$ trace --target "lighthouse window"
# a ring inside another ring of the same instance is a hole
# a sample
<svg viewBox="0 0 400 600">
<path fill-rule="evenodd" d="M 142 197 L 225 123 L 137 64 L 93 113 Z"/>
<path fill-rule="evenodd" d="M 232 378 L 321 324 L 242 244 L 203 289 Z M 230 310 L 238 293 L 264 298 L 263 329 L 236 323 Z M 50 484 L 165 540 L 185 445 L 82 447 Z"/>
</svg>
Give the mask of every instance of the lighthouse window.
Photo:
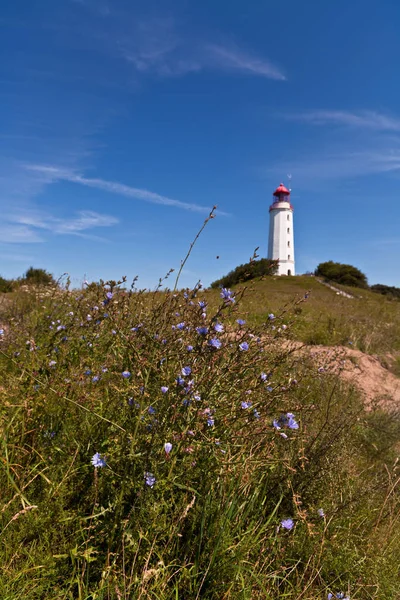
<svg viewBox="0 0 400 600">
<path fill-rule="evenodd" d="M 290 241 L 288 241 L 287 244 L 288 247 L 290 247 Z"/>
<path fill-rule="evenodd" d="M 290 233 L 290 229 L 288 226 L 287 231 L 288 235 Z"/>
<path fill-rule="evenodd" d="M 290 262 L 291 258 L 290 255 L 288 255 L 288 259 Z"/>
<path fill-rule="evenodd" d="M 290 216 L 288 213 L 287 218 L 288 222 L 290 220 Z"/>
</svg>

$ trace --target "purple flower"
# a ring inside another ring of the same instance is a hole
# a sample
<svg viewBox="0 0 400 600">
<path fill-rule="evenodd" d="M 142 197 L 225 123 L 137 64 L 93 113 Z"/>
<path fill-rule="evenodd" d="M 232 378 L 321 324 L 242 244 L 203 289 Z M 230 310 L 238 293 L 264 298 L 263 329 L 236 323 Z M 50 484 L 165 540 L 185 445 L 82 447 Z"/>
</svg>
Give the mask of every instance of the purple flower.
<svg viewBox="0 0 400 600">
<path fill-rule="evenodd" d="M 260 417 L 260 416 L 259 412 L 255 409 L 254 408 L 253 415 L 254 413 L 254 418 L 258 420 Z"/>
<path fill-rule="evenodd" d="M 239 326 L 243 326 L 246 322 L 245 320 L 241 319 L 237 319 L 236 321 Z"/>
<path fill-rule="evenodd" d="M 268 377 L 266 373 L 262 372 L 260 375 L 260 379 L 263 381 L 266 381 Z"/>
<path fill-rule="evenodd" d="M 218 333 L 222 333 L 224 330 L 224 326 L 222 324 L 218 323 L 217 322 L 214 326 L 214 330 Z"/>
<path fill-rule="evenodd" d="M 293 527 L 294 525 L 294 521 L 290 518 L 289 518 L 281 521 L 281 526 L 285 529 L 290 531 Z"/>
<path fill-rule="evenodd" d="M 208 331 L 208 328 L 204 326 L 196 328 L 197 333 L 200 335 L 207 335 Z"/>
<path fill-rule="evenodd" d="M 95 383 L 99 381 L 100 379 L 100 377 L 99 376 L 95 376 L 92 378 L 92 382 Z"/>
<path fill-rule="evenodd" d="M 209 427 L 213 427 L 215 422 L 213 417 L 209 416 L 207 420 L 207 424 Z"/>
<path fill-rule="evenodd" d="M 220 293 L 220 297 L 226 301 L 224 302 L 230 303 L 228 302 L 234 303 L 235 301 L 232 291 L 226 288 L 222 288 L 221 292 Z"/>
<path fill-rule="evenodd" d="M 101 468 L 106 466 L 106 462 L 104 458 L 103 459 L 99 453 L 95 453 L 92 458 L 91 461 L 92 465 L 96 468 Z"/>
<path fill-rule="evenodd" d="M 176 328 L 179 330 L 183 330 L 185 327 L 185 322 L 182 322 L 178 324 L 177 323 Z"/>
<path fill-rule="evenodd" d="M 286 427 L 292 429 L 298 429 L 299 427 L 298 423 L 297 422 L 294 417 L 293 413 L 286 413 L 286 415 L 282 414 L 278 418 L 273 420 L 273 426 L 278 430 L 284 427 Z"/>
<path fill-rule="evenodd" d="M 122 372 L 122 376 L 123 378 L 127 378 L 131 377 L 131 373 L 128 371 L 126 370 Z"/>
<path fill-rule="evenodd" d="M 150 487 L 152 489 L 156 481 L 156 479 L 152 472 L 145 472 L 144 476 L 146 485 Z"/>
<path fill-rule="evenodd" d="M 166 454 L 169 455 L 170 451 L 171 453 L 172 448 L 172 444 L 168 442 L 164 444 L 164 449 Z"/>
<path fill-rule="evenodd" d="M 204 301 L 199 301 L 198 303 L 200 308 L 203 309 L 205 309 L 207 305 L 208 304 Z"/>
<path fill-rule="evenodd" d="M 49 363 L 49 366 L 52 367 L 53 367 L 57 364 L 55 360 L 51 360 Z"/>
<path fill-rule="evenodd" d="M 243 343 L 239 344 L 239 349 L 242 351 L 247 351 L 249 348 L 249 344 L 246 342 L 241 342 Z"/>
<path fill-rule="evenodd" d="M 113 298 L 113 293 L 110 291 L 109 290 L 106 294 L 107 299 L 110 300 Z"/>
<path fill-rule="evenodd" d="M 190 367 L 191 366 L 186 366 L 182 368 L 182 375 L 184 376 L 188 376 L 190 375 L 192 371 Z"/>
<path fill-rule="evenodd" d="M 179 385 L 185 385 L 185 380 L 183 379 L 179 376 L 176 379 L 176 383 Z"/>
<path fill-rule="evenodd" d="M 188 345 L 186 349 L 187 349 L 188 353 L 189 352 L 193 351 L 193 346 L 189 345 Z"/>
<path fill-rule="evenodd" d="M 275 319 L 275 315 L 272 313 L 268 315 L 268 319 L 271 320 L 271 321 Z"/>
<path fill-rule="evenodd" d="M 212 338 L 214 339 L 209 340 L 208 345 L 211 347 L 215 349 L 217 349 L 221 348 L 222 344 L 221 341 L 216 338 Z"/>
<path fill-rule="evenodd" d="M 320 507 L 317 511 L 318 516 L 320 516 L 322 518 L 326 517 L 325 516 L 324 510 L 321 508 Z"/>
<path fill-rule="evenodd" d="M 267 386 L 266 389 L 268 392 L 272 392 L 273 390 L 272 386 Z"/>
<path fill-rule="evenodd" d="M 156 412 L 156 411 L 151 405 L 148 409 L 148 413 L 151 414 L 155 414 Z"/>
<path fill-rule="evenodd" d="M 243 409 L 247 409 L 251 407 L 252 406 L 252 402 L 250 401 L 242 401 L 241 404 L 241 408 Z"/>
<path fill-rule="evenodd" d="M 162 386 L 161 388 L 161 392 L 164 394 L 168 392 L 169 388 L 166 386 Z"/>
</svg>

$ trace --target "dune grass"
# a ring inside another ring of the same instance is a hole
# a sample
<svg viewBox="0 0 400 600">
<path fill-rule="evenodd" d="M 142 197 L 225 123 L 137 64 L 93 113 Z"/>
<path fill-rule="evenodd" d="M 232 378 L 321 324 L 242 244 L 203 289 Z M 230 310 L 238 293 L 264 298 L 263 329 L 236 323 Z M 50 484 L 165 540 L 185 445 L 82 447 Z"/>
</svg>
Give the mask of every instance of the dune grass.
<svg viewBox="0 0 400 600">
<path fill-rule="evenodd" d="M 398 598 L 397 570 L 400 559 L 400 511 L 398 450 L 400 438 L 399 416 L 374 411 L 367 413 L 356 390 L 291 351 L 291 336 L 315 343 L 352 343 L 373 352 L 398 347 L 384 331 L 388 322 L 396 332 L 399 325 L 398 305 L 362 290 L 363 299 L 342 299 L 310 277 L 259 281 L 251 289 L 220 292 L 196 289 L 177 292 L 127 293 L 106 285 L 77 293 L 62 292 L 46 297 L 24 295 L 7 307 L 6 330 L 0 346 L 1 518 L 1 551 L 0 597 L 5 600 L 130 599 L 321 599 L 340 592 L 356 600 Z"/>
</svg>

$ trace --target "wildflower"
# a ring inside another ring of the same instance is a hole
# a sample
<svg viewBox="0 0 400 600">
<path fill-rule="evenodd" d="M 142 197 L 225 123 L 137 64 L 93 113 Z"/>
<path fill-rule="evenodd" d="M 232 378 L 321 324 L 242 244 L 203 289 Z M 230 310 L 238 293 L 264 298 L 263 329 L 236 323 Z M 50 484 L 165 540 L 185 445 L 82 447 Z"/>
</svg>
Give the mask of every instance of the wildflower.
<svg viewBox="0 0 400 600">
<path fill-rule="evenodd" d="M 92 371 L 89 369 L 85 371 L 84 375 L 89 376 L 92 374 Z"/>
<path fill-rule="evenodd" d="M 169 388 L 166 386 L 161 386 L 161 392 L 164 394 L 168 392 Z"/>
<path fill-rule="evenodd" d="M 108 371 L 108 368 L 106 367 L 102 367 L 101 371 L 104 373 Z"/>
<path fill-rule="evenodd" d="M 123 378 L 127 378 L 131 377 L 131 373 L 128 371 L 126 370 L 122 372 L 122 376 Z"/>
<path fill-rule="evenodd" d="M 243 409 L 247 409 L 251 407 L 252 406 L 252 402 L 250 401 L 242 401 L 241 404 L 241 408 Z"/>
<path fill-rule="evenodd" d="M 0 329 L 0 336 L 3 336 L 4 334 L 4 329 Z"/>
<path fill-rule="evenodd" d="M 235 301 L 235 299 L 232 291 L 226 288 L 222 288 L 221 292 L 220 293 L 220 297 L 224 299 L 226 301 L 224 302 L 230 303 L 228 302 L 234 303 Z"/>
<path fill-rule="evenodd" d="M 219 349 L 222 345 L 221 341 L 216 338 L 212 338 L 214 339 L 209 340 L 208 345 L 213 348 L 215 349 Z"/>
<path fill-rule="evenodd" d="M 327 599 L 330 600 L 334 598 L 338 599 L 339 600 L 350 600 L 350 598 L 349 596 L 345 596 L 343 592 L 339 592 L 334 595 L 331 593 L 328 594 Z"/>
<path fill-rule="evenodd" d="M 203 309 L 205 309 L 207 305 L 208 304 L 204 301 L 199 301 L 198 303 L 200 308 Z"/>
<path fill-rule="evenodd" d="M 258 409 L 254 409 L 253 414 L 254 414 L 254 418 L 258 420 L 260 417 L 260 415 L 258 411 L 256 410 Z"/>
<path fill-rule="evenodd" d="M 167 340 L 166 339 L 162 339 L 161 343 L 164 345 L 167 344 Z"/>
<path fill-rule="evenodd" d="M 246 322 L 245 320 L 241 319 L 237 319 L 236 322 L 239 326 L 243 326 Z"/>
<path fill-rule="evenodd" d="M 117 335 L 115 334 L 117 333 L 115 329 L 112 329 L 111 332 L 113 335 Z"/>
<path fill-rule="evenodd" d="M 185 380 L 183 379 L 179 376 L 176 379 L 177 386 L 178 385 L 183 385 L 185 384 Z"/>
<path fill-rule="evenodd" d="M 182 371 L 182 375 L 184 376 L 188 376 L 190 375 L 192 370 L 191 370 L 190 366 L 187 366 L 183 367 Z"/>
<path fill-rule="evenodd" d="M 179 330 L 183 330 L 185 327 L 185 322 L 182 322 L 178 324 L 177 323 L 176 328 Z"/>
<path fill-rule="evenodd" d="M 320 507 L 317 511 L 317 514 L 322 518 L 326 517 L 325 516 L 324 510 L 321 508 Z"/>
<path fill-rule="evenodd" d="M 291 429 L 298 429 L 299 427 L 298 423 L 297 422 L 294 417 L 293 413 L 286 413 L 286 415 L 282 414 L 278 419 L 274 419 L 273 422 L 273 426 L 278 430 L 284 427 L 287 427 Z"/>
<path fill-rule="evenodd" d="M 213 417 L 209 416 L 207 420 L 207 424 L 209 427 L 213 427 L 215 422 Z"/>
<path fill-rule="evenodd" d="M 150 406 L 148 409 L 148 413 L 150 414 L 154 414 L 156 413 L 156 409 L 155 411 L 154 407 Z"/>
<path fill-rule="evenodd" d="M 293 527 L 294 525 L 294 521 L 290 518 L 289 518 L 281 521 L 281 526 L 285 529 L 290 531 Z"/>
<path fill-rule="evenodd" d="M 49 363 L 49 366 L 52 367 L 53 367 L 57 364 L 55 360 L 51 360 Z"/>
<path fill-rule="evenodd" d="M 187 349 L 188 353 L 189 352 L 193 351 L 193 346 L 189 345 L 188 345 L 186 349 Z"/>
<path fill-rule="evenodd" d="M 92 382 L 95 383 L 99 381 L 100 379 L 100 377 L 99 376 L 95 376 L 92 378 Z"/>
<path fill-rule="evenodd" d="M 272 386 L 267 386 L 266 389 L 268 392 L 272 392 L 273 390 Z"/>
<path fill-rule="evenodd" d="M 242 351 L 247 351 L 249 348 L 249 344 L 246 342 L 241 342 L 243 343 L 239 344 L 239 349 Z"/>
<path fill-rule="evenodd" d="M 260 375 L 260 379 L 263 381 L 266 381 L 268 377 L 266 373 L 262 372 Z"/>
<path fill-rule="evenodd" d="M 287 325 L 284 324 L 281 326 L 282 330 L 286 330 L 287 329 Z"/>
<path fill-rule="evenodd" d="M 100 454 L 98 452 L 94 454 L 91 460 L 92 465 L 96 468 L 101 468 L 106 466 L 106 462 L 104 458 L 102 458 Z"/>
<path fill-rule="evenodd" d="M 271 321 L 275 319 L 275 315 L 272 313 L 268 315 L 268 319 L 271 320 Z"/>
<path fill-rule="evenodd" d="M 144 476 L 146 485 L 148 485 L 152 489 L 156 481 L 156 479 L 152 472 L 145 472 Z"/>
<path fill-rule="evenodd" d="M 110 300 L 113 298 L 113 293 L 109 291 L 106 294 L 107 299 Z"/>
<path fill-rule="evenodd" d="M 224 330 L 224 326 L 222 324 L 218 323 L 217 322 L 214 326 L 214 330 L 219 333 L 222 333 Z"/>
<path fill-rule="evenodd" d="M 319 367 L 318 369 L 318 373 L 322 373 L 326 371 L 325 370 L 323 367 Z"/>
<path fill-rule="evenodd" d="M 200 335 L 207 335 L 208 331 L 208 328 L 204 326 L 203 326 L 196 328 L 197 333 Z"/>
<path fill-rule="evenodd" d="M 171 453 L 172 448 L 172 444 L 168 442 L 164 444 L 164 448 L 166 455 L 169 455 L 170 451 Z"/>
</svg>

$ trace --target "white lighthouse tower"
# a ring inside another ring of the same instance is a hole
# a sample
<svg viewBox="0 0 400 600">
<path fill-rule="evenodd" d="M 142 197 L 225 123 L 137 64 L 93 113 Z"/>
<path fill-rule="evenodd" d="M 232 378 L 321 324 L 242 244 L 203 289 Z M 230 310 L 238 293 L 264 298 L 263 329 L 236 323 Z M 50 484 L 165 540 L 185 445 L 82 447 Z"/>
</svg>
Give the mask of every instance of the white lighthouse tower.
<svg viewBox="0 0 400 600">
<path fill-rule="evenodd" d="M 273 202 L 269 209 L 270 221 L 269 230 L 268 259 L 280 260 L 277 275 L 295 275 L 294 245 L 293 224 L 293 207 L 290 202 L 290 191 L 281 183 L 277 189 L 273 192 Z"/>
</svg>

